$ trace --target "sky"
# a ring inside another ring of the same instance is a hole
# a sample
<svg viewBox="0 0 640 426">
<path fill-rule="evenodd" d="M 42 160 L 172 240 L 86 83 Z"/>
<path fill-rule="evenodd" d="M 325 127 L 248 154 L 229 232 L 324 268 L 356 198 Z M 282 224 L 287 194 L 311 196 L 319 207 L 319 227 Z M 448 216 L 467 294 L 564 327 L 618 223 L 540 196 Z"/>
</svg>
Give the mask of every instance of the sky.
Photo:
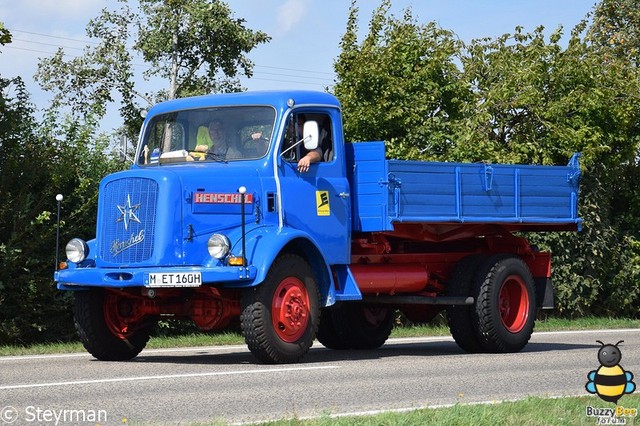
<svg viewBox="0 0 640 426">
<path fill-rule="evenodd" d="M 250 90 L 289 89 L 323 90 L 334 83 L 333 64 L 340 52 L 339 43 L 345 29 L 351 0 L 226 0 L 237 18 L 245 18 L 247 28 L 264 31 L 273 38 L 270 42 L 259 46 L 247 55 L 255 64 L 253 78 L 240 80 L 244 87 Z M 80 55 L 84 46 L 92 42 L 85 34 L 86 24 L 104 8 L 117 9 L 120 4 L 115 0 L 0 0 L 0 20 L 13 34 L 13 43 L 0 48 L 0 77 L 22 76 L 37 108 L 46 108 L 51 95 L 41 90 L 33 78 L 40 58 L 49 57 L 61 46 L 68 55 Z M 483 37 L 493 37 L 512 32 L 516 26 L 523 26 L 525 31 L 532 31 L 541 24 L 550 33 L 561 25 L 564 29 L 563 41 L 568 39 L 571 29 L 593 9 L 596 0 L 392 0 L 392 13 L 401 19 L 404 9 L 410 8 L 415 19 L 421 23 L 436 21 L 440 27 L 452 31 L 464 42 Z M 380 0 L 358 0 L 360 33 L 366 34 L 372 13 L 380 4 Z M 114 105 L 105 119 L 103 129 L 107 131 L 118 126 L 119 122 Z M 140 81 L 139 91 L 146 92 L 160 89 L 157 82 Z M 141 74 L 145 69 L 139 61 L 137 71 Z"/>
</svg>

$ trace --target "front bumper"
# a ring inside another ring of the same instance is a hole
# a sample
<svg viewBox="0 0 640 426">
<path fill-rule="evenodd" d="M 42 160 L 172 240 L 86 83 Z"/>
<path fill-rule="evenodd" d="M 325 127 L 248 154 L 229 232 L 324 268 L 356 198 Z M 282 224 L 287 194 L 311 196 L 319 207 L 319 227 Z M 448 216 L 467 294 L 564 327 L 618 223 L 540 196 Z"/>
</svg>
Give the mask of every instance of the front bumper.
<svg viewBox="0 0 640 426">
<path fill-rule="evenodd" d="M 244 267 L 227 266 L 210 268 L 194 267 L 161 267 L 139 268 L 76 268 L 59 270 L 54 273 L 54 279 L 57 283 L 57 288 L 61 290 L 76 290 L 93 287 L 125 288 L 130 287 L 145 287 L 149 283 L 149 273 L 170 273 L 174 274 L 200 272 L 203 284 L 218 285 L 225 287 L 244 287 L 253 285 L 257 274 L 257 268 L 253 266 Z"/>
</svg>

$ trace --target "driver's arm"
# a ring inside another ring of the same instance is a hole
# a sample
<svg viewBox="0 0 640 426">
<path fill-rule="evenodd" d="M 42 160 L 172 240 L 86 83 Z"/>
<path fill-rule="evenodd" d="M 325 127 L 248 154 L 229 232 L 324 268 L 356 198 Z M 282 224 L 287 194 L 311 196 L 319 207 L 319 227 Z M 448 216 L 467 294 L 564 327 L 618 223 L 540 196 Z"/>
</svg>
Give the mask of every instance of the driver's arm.
<svg viewBox="0 0 640 426">
<path fill-rule="evenodd" d="M 319 147 L 309 152 L 303 157 L 299 160 L 297 168 L 299 172 L 305 172 L 309 170 L 310 164 L 315 163 L 321 161 L 322 157 L 322 152 Z"/>
</svg>

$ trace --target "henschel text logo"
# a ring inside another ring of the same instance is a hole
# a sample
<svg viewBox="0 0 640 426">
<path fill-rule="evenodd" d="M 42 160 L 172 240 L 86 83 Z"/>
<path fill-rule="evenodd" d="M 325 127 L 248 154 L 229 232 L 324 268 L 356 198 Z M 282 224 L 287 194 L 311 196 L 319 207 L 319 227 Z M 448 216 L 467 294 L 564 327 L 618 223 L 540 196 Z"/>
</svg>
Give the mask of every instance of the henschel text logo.
<svg viewBox="0 0 640 426">
<path fill-rule="evenodd" d="M 144 241 L 145 237 L 145 233 L 144 229 L 137 234 L 131 234 L 130 238 L 126 240 L 122 241 L 118 239 L 113 240 L 111 243 L 110 251 L 113 257 L 114 256 L 131 247 L 140 243 Z"/>
</svg>

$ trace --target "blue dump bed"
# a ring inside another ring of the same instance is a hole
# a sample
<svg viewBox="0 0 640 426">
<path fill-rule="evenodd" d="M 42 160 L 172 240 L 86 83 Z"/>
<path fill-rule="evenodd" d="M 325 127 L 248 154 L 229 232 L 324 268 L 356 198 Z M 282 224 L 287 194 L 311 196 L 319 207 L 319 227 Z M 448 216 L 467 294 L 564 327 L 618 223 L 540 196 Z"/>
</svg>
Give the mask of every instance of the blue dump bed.
<svg viewBox="0 0 640 426">
<path fill-rule="evenodd" d="M 353 208 L 353 230 L 363 232 L 392 231 L 394 223 L 454 223 L 497 224 L 504 225 L 511 230 L 580 230 L 582 221 L 577 215 L 579 168 L 576 154 L 566 166 L 509 165 L 474 163 L 449 163 L 391 160 L 385 159 L 384 142 L 362 142 L 346 144 L 348 174 L 350 179 Z"/>
</svg>

